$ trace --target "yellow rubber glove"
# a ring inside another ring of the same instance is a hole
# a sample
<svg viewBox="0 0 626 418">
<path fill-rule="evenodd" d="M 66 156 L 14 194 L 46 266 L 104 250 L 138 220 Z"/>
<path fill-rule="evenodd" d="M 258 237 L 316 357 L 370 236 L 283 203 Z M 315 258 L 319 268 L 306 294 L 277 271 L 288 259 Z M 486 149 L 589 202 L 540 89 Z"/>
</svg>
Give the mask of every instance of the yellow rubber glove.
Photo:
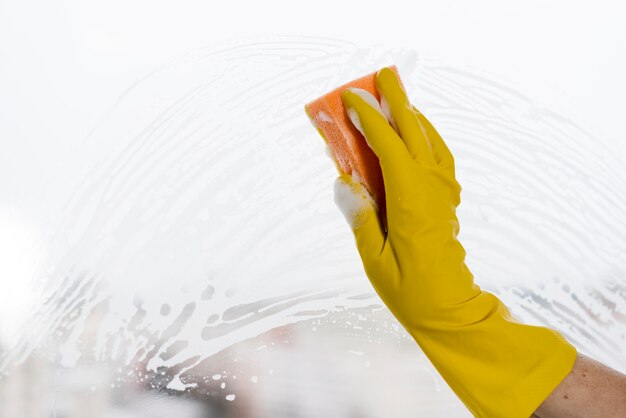
<svg viewBox="0 0 626 418">
<path fill-rule="evenodd" d="M 473 276 L 464 262 L 465 250 L 457 239 L 459 228 L 456 209 L 460 202 L 461 188 L 455 177 L 455 168 L 453 156 L 441 137 L 423 115 L 412 105 L 394 72 L 384 67 L 376 76 L 376 87 L 381 96 L 381 108 L 375 98 L 365 90 L 348 89 L 342 93 L 342 101 L 354 125 L 361 131 L 380 162 L 384 180 L 387 209 L 387 232 L 383 227 L 373 200 L 362 185 L 345 173 L 335 181 L 335 200 L 352 228 L 365 271 L 377 293 L 394 315 L 416 341 L 451 388 L 476 417 L 529 417 L 571 370 L 576 356 L 576 349 L 557 332 L 548 328 L 523 324 L 516 320 L 500 300 L 474 283 Z"/>
</svg>

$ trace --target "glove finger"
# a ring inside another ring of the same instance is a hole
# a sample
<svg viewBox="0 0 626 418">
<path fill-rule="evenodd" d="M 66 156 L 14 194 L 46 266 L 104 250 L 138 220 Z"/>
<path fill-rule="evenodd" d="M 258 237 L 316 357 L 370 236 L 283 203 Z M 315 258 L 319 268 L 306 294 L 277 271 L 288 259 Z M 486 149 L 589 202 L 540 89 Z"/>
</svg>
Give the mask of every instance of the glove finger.
<svg viewBox="0 0 626 418">
<path fill-rule="evenodd" d="M 354 234 L 358 250 L 364 263 L 375 260 L 379 257 L 384 246 L 386 235 L 383 231 L 383 227 L 379 218 L 376 203 L 363 185 L 353 180 L 352 176 L 348 174 L 343 174 L 335 180 L 334 187 L 334 200 L 351 228 Z"/>
<path fill-rule="evenodd" d="M 413 111 L 426 134 L 432 146 L 434 159 L 440 167 L 454 166 L 454 157 L 443 139 L 430 122 L 415 106 L 412 106 Z"/>
<path fill-rule="evenodd" d="M 381 167 L 385 189 L 388 192 L 401 182 L 405 173 L 407 165 L 413 162 L 402 140 L 391 126 L 382 111 L 375 97 L 370 93 L 362 89 L 350 88 L 344 91 L 341 96 L 345 108 L 353 124 L 363 135 L 369 146 L 378 158 Z"/>
<path fill-rule="evenodd" d="M 432 153 L 432 148 L 427 137 L 421 127 L 416 115 L 413 111 L 405 90 L 397 76 L 390 68 L 383 68 L 377 74 L 375 79 L 376 87 L 381 96 L 381 106 L 383 111 L 402 139 L 413 159 L 427 166 L 436 166 L 436 162 Z"/>
</svg>

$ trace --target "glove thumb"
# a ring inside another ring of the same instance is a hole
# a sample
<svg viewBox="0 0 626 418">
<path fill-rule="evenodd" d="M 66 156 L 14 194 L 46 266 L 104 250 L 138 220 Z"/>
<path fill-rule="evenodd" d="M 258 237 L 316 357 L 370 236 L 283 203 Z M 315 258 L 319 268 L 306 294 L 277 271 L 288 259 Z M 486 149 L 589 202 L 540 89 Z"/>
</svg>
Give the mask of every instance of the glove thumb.
<svg viewBox="0 0 626 418">
<path fill-rule="evenodd" d="M 358 250 L 363 261 L 373 260 L 379 257 L 382 251 L 386 237 L 378 215 L 378 208 L 376 203 L 367 190 L 360 182 L 356 180 L 349 174 L 343 174 L 334 181 L 334 200 L 351 228 L 354 234 Z"/>
</svg>

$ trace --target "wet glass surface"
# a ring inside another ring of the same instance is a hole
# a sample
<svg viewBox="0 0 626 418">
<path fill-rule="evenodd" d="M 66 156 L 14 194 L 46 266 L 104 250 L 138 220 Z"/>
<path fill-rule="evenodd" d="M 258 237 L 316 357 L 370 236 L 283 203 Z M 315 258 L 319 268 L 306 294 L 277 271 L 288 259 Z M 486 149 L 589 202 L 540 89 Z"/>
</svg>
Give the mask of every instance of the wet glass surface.
<svg viewBox="0 0 626 418">
<path fill-rule="evenodd" d="M 0 206 L 2 273 L 0 281 L 0 417 L 15 417 L 95 417 L 349 417 L 470 416 L 467 411 L 373 291 L 363 271 L 351 234 L 331 196 L 336 169 L 324 153 L 324 144 L 305 116 L 302 105 L 329 89 L 385 65 L 396 63 L 414 104 L 434 122 L 455 156 L 459 181 L 463 187 L 459 237 L 468 253 L 466 260 L 480 286 L 498 295 L 522 321 L 556 328 L 581 351 L 617 369 L 625 371 L 626 289 L 626 229 L 615 220 L 626 219 L 626 165 L 579 123 L 535 104 L 530 97 L 478 70 L 453 66 L 410 49 L 362 48 L 340 40 L 310 37 L 278 37 L 251 42 L 226 43 L 192 51 L 152 69 L 123 92 L 86 138 L 65 148 L 53 171 L 33 169 L 30 178 L 5 180 L 16 172 L 10 164 L 1 169 L 5 199 Z M 24 144 L 14 143 L 1 148 L 25 156 Z"/>
</svg>

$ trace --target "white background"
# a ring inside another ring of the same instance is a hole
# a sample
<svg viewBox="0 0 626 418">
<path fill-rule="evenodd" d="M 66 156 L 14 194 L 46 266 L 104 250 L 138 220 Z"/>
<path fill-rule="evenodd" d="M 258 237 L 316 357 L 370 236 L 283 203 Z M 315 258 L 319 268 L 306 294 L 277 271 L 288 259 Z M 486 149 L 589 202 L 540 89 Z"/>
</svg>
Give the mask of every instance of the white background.
<svg viewBox="0 0 626 418">
<path fill-rule="evenodd" d="M 453 1 L 447 0 L 427 1 L 341 2 L 324 0 L 306 5 L 289 1 L 235 2 L 182 1 L 113 1 L 97 4 L 79 1 L 48 2 L 0 1 L 0 191 L 0 202 L 13 206 L 33 206 L 33 199 L 45 198 L 46 173 L 62 169 L 64 156 L 81 143 L 128 88 L 159 66 L 190 51 L 218 44 L 223 40 L 265 34 L 310 35 L 342 39 L 364 46 L 382 44 L 394 48 L 406 46 L 426 55 L 463 68 L 474 68 L 514 87 L 539 105 L 572 119 L 612 150 L 612 154 L 626 163 L 626 122 L 623 99 L 626 95 L 626 31 L 623 25 L 626 7 L 621 1 Z"/>
<path fill-rule="evenodd" d="M 30 164 L 53 165 L 73 143 L 87 135 L 101 116 L 133 82 L 170 59 L 197 48 L 209 46 L 227 38 L 266 33 L 324 36 L 349 40 L 363 45 L 381 43 L 394 47 L 407 46 L 455 65 L 473 66 L 514 84 L 525 94 L 554 111 L 570 116 L 626 157 L 626 120 L 623 116 L 623 99 L 626 94 L 626 31 L 623 25 L 626 7 L 622 1 L 452 1 L 448 0 L 426 1 L 343 2 L 323 0 L 307 4 L 284 1 L 234 2 L 182 1 L 113 1 L 97 4 L 80 1 L 47 2 L 17 1 L 0 3 L 0 136 L 2 140 L 1 167 L 27 170 Z M 7 153 L 8 143 L 26 141 L 30 146 L 19 150 L 11 149 L 14 155 Z"/>
</svg>

